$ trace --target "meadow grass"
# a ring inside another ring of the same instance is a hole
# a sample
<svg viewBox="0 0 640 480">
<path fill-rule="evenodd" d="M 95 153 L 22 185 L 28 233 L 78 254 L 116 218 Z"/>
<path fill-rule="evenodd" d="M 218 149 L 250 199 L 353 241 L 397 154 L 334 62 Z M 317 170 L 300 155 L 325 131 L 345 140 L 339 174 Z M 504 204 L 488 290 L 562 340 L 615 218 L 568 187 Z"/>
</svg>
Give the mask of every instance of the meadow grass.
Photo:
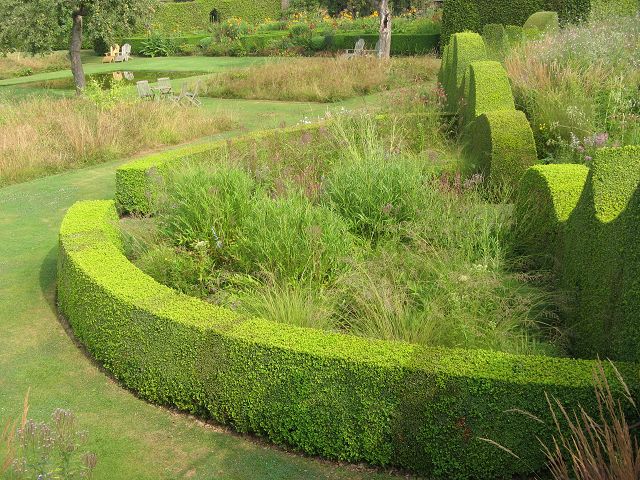
<svg viewBox="0 0 640 480">
<path fill-rule="evenodd" d="M 535 135 L 539 153 L 552 161 L 588 163 L 596 149 L 605 146 L 640 144 L 640 99 L 637 94 L 640 80 L 640 22 L 637 17 L 613 17 L 575 26 L 569 26 L 557 33 L 548 34 L 539 40 L 528 42 L 513 50 L 505 61 L 517 103 L 528 115 Z"/>
<path fill-rule="evenodd" d="M 205 80 L 204 95 L 213 97 L 278 100 L 289 101 L 333 102 L 395 88 L 420 81 L 430 80 L 438 69 L 439 61 L 434 57 L 394 58 L 386 62 L 371 58 L 294 58 L 248 68 L 211 75 Z"/>
<path fill-rule="evenodd" d="M 155 102 L 119 101 L 105 108 L 86 98 L 70 98 L 64 99 L 32 98 L 21 101 L 0 104 L 0 186 L 27 180 L 35 177 L 114 159 L 164 145 L 175 144 L 199 137 L 233 129 L 237 125 L 229 114 L 222 113 L 214 114 L 194 109 L 178 109 L 166 103 Z"/>
<path fill-rule="evenodd" d="M 57 51 L 49 54 L 37 55 L 31 55 L 19 52 L 8 53 L 5 55 L 0 55 L 0 80 L 17 77 L 28 76 L 44 72 L 48 72 L 66 69 L 70 67 L 68 52 L 62 51 Z"/>
</svg>

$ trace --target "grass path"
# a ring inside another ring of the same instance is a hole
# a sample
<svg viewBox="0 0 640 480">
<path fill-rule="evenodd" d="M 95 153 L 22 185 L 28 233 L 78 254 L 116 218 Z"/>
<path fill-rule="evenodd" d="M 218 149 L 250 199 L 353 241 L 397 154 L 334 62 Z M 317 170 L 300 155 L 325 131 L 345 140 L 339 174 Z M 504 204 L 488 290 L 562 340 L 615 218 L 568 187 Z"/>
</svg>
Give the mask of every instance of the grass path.
<svg viewBox="0 0 640 480">
<path fill-rule="evenodd" d="M 232 434 L 208 427 L 193 419 L 144 402 L 119 386 L 97 367 L 74 343 L 57 317 L 54 303 L 57 251 L 57 234 L 61 220 L 68 208 L 77 200 L 113 198 L 114 173 L 119 161 L 68 172 L 0 189 L 0 424 L 9 417 L 19 414 L 25 392 L 31 388 L 30 417 L 45 421 L 56 407 L 69 408 L 78 415 L 81 428 L 88 430 L 90 438 L 89 448 L 98 454 L 97 479 L 125 479 L 194 478 L 209 479 L 383 479 L 391 477 L 382 473 L 373 473 L 292 455 Z M 263 123 L 258 115 L 246 124 L 250 129 Z M 259 114 L 279 116 L 265 107 Z"/>
</svg>

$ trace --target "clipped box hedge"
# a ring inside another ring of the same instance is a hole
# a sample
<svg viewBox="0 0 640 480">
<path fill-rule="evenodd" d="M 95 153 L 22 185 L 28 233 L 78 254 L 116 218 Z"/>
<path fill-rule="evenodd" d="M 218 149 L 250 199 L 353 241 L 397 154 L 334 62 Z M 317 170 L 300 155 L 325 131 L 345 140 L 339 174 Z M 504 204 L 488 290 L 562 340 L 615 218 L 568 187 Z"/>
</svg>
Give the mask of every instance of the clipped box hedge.
<svg viewBox="0 0 640 480">
<path fill-rule="evenodd" d="M 537 437 L 548 442 L 552 424 L 545 394 L 552 395 L 567 406 L 581 405 L 590 413 L 596 409 L 592 388 L 592 362 L 536 356 L 521 356 L 487 351 L 429 348 L 398 342 L 387 342 L 278 324 L 260 319 L 242 317 L 233 312 L 184 295 L 158 283 L 131 264 L 122 253 L 113 201 L 83 201 L 72 206 L 61 225 L 58 273 L 58 306 L 88 350 L 120 381 L 146 399 L 192 412 L 231 426 L 241 432 L 252 432 L 306 453 L 336 459 L 405 467 L 435 479 L 484 479 L 511 478 L 512 474 L 529 473 L 545 463 Z M 637 391 L 637 367 L 620 363 L 619 367 L 633 391 Z M 484 439 L 496 441 L 519 456 L 518 460 Z M 531 412 L 547 423 L 540 423 L 513 409 Z"/>
<path fill-rule="evenodd" d="M 471 123 L 468 143 L 465 148 L 466 154 L 475 168 L 489 178 L 491 182 L 497 185 L 505 185 L 511 190 L 509 194 L 515 192 L 525 171 L 537 162 L 537 153 L 532 130 L 524 113 L 514 109 L 512 110 L 495 110 L 484 113 Z"/>
<path fill-rule="evenodd" d="M 524 25 L 525 21 L 533 14 L 539 11 L 553 11 L 558 13 L 561 24 L 580 21 L 589 18 L 591 4 L 590 0 L 446 0 L 443 5 L 442 39 L 445 44 L 449 42 L 449 37 L 454 33 L 466 31 L 482 32 L 484 25 L 492 23 L 499 23 L 505 25 Z"/>
<path fill-rule="evenodd" d="M 565 165 L 539 166 L 525 175 L 522 194 L 516 211 L 519 225 L 529 223 L 533 226 L 520 234 L 523 251 L 536 255 L 545 254 L 555 259 L 554 264 L 560 280 L 560 288 L 569 295 L 569 300 L 574 306 L 568 319 L 575 352 L 582 356 L 599 356 L 636 362 L 640 360 L 640 351 L 637 346 L 640 335 L 640 239 L 637 232 L 640 222 L 640 146 L 601 149 L 595 157 L 592 167 Z M 545 246 L 544 232 L 550 234 Z"/>
<path fill-rule="evenodd" d="M 528 168 L 537 162 L 537 152 L 532 130 L 524 113 L 515 109 L 515 103 L 507 72 L 499 62 L 488 60 L 489 55 L 483 39 L 479 34 L 472 32 L 455 33 L 445 48 L 439 77 L 447 96 L 447 105 L 450 112 L 462 117 L 464 125 L 462 137 L 465 155 L 472 169 L 481 173 L 492 183 L 506 186 L 514 193 L 522 176 Z"/>
</svg>

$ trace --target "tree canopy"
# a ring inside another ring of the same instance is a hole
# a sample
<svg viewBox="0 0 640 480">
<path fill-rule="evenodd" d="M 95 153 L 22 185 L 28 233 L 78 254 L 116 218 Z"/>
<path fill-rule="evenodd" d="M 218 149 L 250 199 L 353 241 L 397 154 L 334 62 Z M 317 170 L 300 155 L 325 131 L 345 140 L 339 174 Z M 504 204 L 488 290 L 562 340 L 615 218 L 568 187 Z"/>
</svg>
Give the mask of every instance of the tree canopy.
<svg viewBox="0 0 640 480">
<path fill-rule="evenodd" d="M 0 0 L 0 52 L 15 49 L 33 53 L 41 53 L 64 47 L 69 48 L 73 66 L 75 54 L 78 58 L 84 30 L 91 41 L 101 40 L 110 44 L 119 35 L 127 32 L 138 23 L 144 21 L 153 10 L 156 0 Z M 83 74 L 80 82 L 76 71 L 73 72 L 77 87 L 83 88 L 84 84 Z M 75 37 L 77 49 L 73 47 Z"/>
</svg>

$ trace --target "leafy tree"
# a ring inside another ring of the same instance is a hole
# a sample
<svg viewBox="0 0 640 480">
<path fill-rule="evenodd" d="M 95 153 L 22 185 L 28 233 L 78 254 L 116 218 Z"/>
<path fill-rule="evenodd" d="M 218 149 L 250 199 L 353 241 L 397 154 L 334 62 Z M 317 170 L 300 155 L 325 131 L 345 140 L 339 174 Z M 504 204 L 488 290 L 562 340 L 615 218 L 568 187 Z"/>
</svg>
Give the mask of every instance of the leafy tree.
<svg viewBox="0 0 640 480">
<path fill-rule="evenodd" d="M 71 68 L 76 86 L 79 91 L 85 87 L 85 78 L 80 56 L 80 51 L 83 39 L 83 30 L 88 30 L 91 40 L 100 39 L 110 42 L 118 35 L 129 31 L 135 24 L 144 20 L 152 12 L 156 0 L 0 0 L 0 50 L 17 49 L 33 53 L 42 53 L 55 49 L 65 38 L 69 39 L 69 49 Z"/>
</svg>

